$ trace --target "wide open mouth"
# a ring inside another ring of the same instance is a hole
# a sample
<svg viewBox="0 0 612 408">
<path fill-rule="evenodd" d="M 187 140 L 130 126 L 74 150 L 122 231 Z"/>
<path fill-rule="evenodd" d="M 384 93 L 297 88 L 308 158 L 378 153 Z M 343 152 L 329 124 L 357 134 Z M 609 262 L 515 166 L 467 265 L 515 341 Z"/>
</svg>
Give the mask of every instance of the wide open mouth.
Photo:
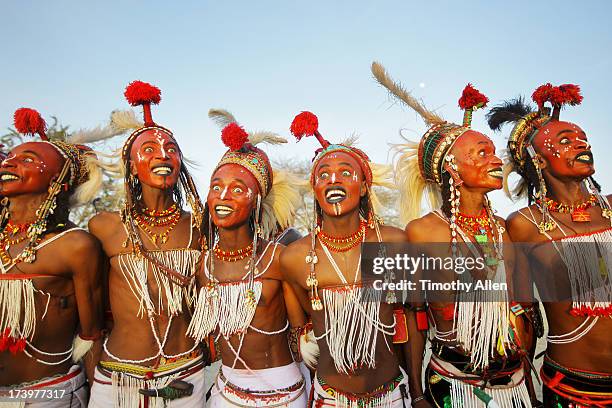
<svg viewBox="0 0 612 408">
<path fill-rule="evenodd" d="M 331 204 L 335 204 L 345 200 L 346 196 L 346 190 L 342 187 L 336 186 L 334 186 L 327 189 L 326 188 L 325 195 L 325 201 Z"/>
</svg>

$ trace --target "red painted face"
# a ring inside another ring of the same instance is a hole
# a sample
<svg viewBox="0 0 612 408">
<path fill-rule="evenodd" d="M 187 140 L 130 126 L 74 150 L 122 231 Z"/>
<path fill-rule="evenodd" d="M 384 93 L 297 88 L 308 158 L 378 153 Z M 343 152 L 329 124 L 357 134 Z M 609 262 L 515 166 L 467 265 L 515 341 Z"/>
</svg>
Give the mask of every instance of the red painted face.
<svg viewBox="0 0 612 408">
<path fill-rule="evenodd" d="M 543 170 L 558 178 L 572 178 L 583 179 L 595 173 L 592 152 L 585 133 L 580 127 L 572 123 L 560 121 L 551 121 L 540 129 L 533 141 L 533 145 L 535 150 L 544 160 L 543 166 L 546 168 Z"/>
<path fill-rule="evenodd" d="M 241 166 L 237 164 L 225 164 L 215 171 L 212 178 L 207 199 L 207 202 L 213 223 L 219 228 L 232 229 L 243 225 L 247 222 L 252 212 L 256 205 L 257 194 L 259 194 L 259 189 L 257 181 L 251 173 Z"/>
<path fill-rule="evenodd" d="M 341 151 L 337 151 L 328 154 L 321 159 L 314 170 L 314 190 L 315 198 L 324 213 L 329 216 L 338 216 L 354 210 L 359 207 L 360 200 L 367 192 L 364 175 L 358 161 L 349 154 Z"/>
<path fill-rule="evenodd" d="M 491 139 L 483 134 L 472 130 L 468 130 L 458 138 L 451 149 L 450 153 L 454 155 L 460 177 L 463 181 L 463 186 L 469 188 L 480 188 L 490 191 L 502 188 L 503 183 L 502 160 L 495 155 L 495 147 Z"/>
<path fill-rule="evenodd" d="M 130 156 L 132 174 L 138 178 L 140 182 L 153 188 L 165 190 L 174 187 L 178 182 L 182 160 L 181 153 L 175 139 L 162 130 L 156 129 L 150 129 L 137 136 L 131 147 Z"/>
<path fill-rule="evenodd" d="M 27 142 L 15 147 L 2 162 L 0 169 L 0 195 L 10 197 L 28 194 L 35 194 L 46 193 L 51 182 L 60 172 L 65 162 L 65 160 L 57 150 L 52 145 L 42 142 Z"/>
</svg>

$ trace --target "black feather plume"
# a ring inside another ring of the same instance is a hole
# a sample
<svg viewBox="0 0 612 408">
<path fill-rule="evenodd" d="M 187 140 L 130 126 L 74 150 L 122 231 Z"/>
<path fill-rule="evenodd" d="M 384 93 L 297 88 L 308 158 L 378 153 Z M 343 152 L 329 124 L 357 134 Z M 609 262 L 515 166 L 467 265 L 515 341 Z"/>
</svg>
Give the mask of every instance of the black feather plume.
<svg viewBox="0 0 612 408">
<path fill-rule="evenodd" d="M 532 108 L 527 104 L 525 102 L 523 97 L 520 96 L 516 98 L 502 103 L 490 109 L 486 116 L 486 118 L 490 128 L 495 131 L 499 131 L 504 124 L 516 122 L 522 117 L 532 112 Z"/>
</svg>

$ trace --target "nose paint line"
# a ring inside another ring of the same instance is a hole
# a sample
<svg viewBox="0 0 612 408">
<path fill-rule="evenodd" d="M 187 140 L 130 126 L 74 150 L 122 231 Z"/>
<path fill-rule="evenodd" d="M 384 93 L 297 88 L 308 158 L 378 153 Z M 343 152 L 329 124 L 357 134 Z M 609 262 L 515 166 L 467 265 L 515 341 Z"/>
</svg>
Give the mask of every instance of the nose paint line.
<svg viewBox="0 0 612 408">
<path fill-rule="evenodd" d="M 225 198 L 228 188 L 226 185 L 225 187 L 221 194 L 220 198 L 223 199 Z"/>
<path fill-rule="evenodd" d="M 576 140 L 583 143 L 584 144 L 586 149 L 590 149 L 591 147 L 591 146 L 586 139 L 582 139 L 578 137 L 577 136 Z"/>
<path fill-rule="evenodd" d="M 336 173 L 334 172 L 332 172 L 331 179 L 331 183 L 335 183 L 336 179 Z"/>
</svg>

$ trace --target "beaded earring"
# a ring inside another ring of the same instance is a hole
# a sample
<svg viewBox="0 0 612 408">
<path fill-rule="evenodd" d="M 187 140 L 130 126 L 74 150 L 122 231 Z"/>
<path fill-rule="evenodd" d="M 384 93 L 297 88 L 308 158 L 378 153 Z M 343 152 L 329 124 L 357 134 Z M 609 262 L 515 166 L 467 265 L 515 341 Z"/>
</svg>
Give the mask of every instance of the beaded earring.
<svg viewBox="0 0 612 408">
<path fill-rule="evenodd" d="M 319 224 L 316 199 L 314 205 L 314 216 L 311 234 L 311 248 L 305 258 L 306 265 L 309 265 L 309 274 L 306 280 L 306 284 L 309 289 L 309 296 L 313 311 L 319 311 L 324 309 L 318 291 L 318 280 L 316 275 L 315 267 L 318 262 L 318 257 L 315 250 L 316 241 L 316 237 L 320 227 Z"/>
<path fill-rule="evenodd" d="M 539 182 L 538 190 L 535 194 L 537 199 L 538 198 L 544 203 L 547 193 L 546 183 L 544 179 L 539 161 L 539 157 L 532 145 L 528 145 L 526 149 L 531 159 L 536 171 Z M 555 222 L 550 214 L 546 205 L 541 205 L 540 209 L 542 213 L 542 221 L 538 225 L 539 232 L 542 234 L 555 229 Z"/>
</svg>

